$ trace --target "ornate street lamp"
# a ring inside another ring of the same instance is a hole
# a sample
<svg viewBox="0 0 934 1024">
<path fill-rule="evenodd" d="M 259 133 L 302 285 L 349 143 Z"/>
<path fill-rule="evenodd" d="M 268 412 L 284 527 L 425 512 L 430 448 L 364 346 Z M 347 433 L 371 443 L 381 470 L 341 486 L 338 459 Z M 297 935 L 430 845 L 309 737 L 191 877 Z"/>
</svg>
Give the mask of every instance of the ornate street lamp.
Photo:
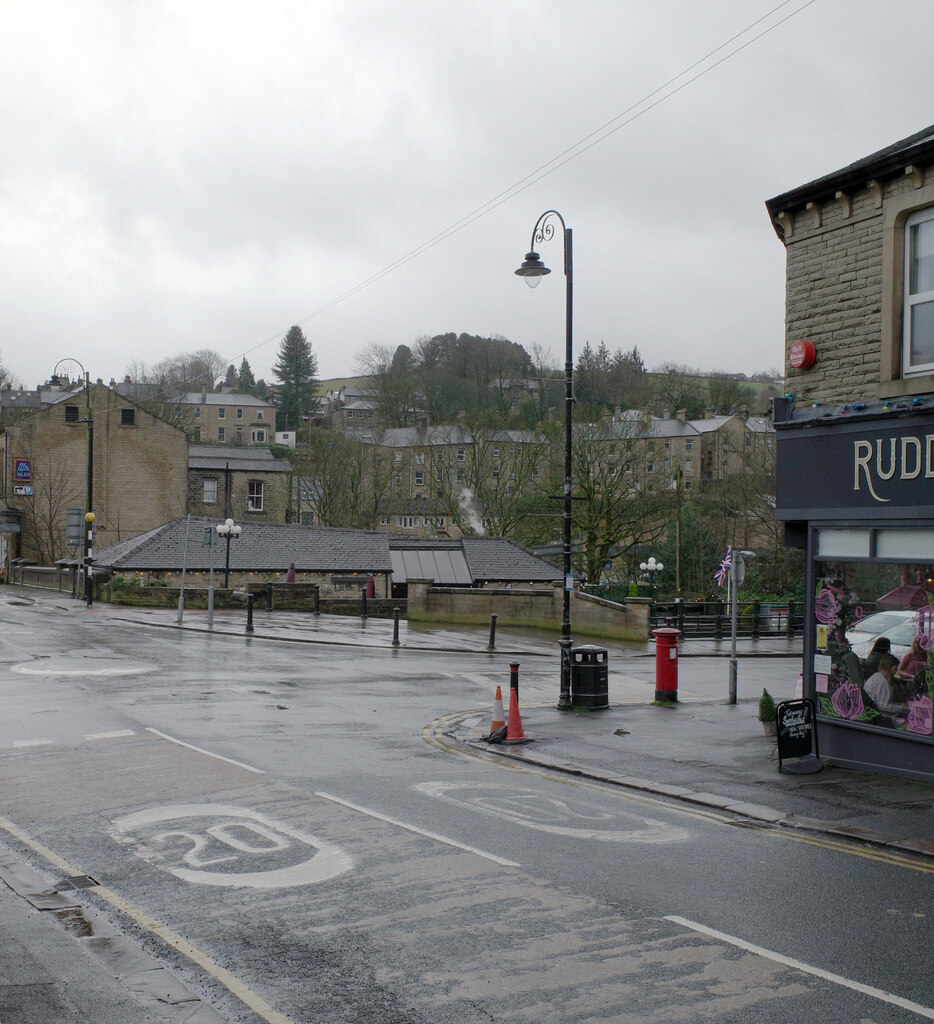
<svg viewBox="0 0 934 1024">
<path fill-rule="evenodd" d="M 655 556 L 650 556 L 647 561 L 640 563 L 640 569 L 643 573 L 647 573 L 652 587 L 653 601 L 657 599 L 657 585 L 658 573 L 664 570 L 664 564 L 656 561 Z"/>
<path fill-rule="evenodd" d="M 515 274 L 523 278 L 530 287 L 535 288 L 543 277 L 552 271 L 542 262 L 536 249 L 542 242 L 552 240 L 556 231 L 555 220 L 560 224 L 564 245 L 564 270 L 566 278 L 566 300 L 565 407 L 565 452 L 563 510 L 563 571 L 564 579 L 561 634 L 559 640 L 561 660 L 560 691 L 557 708 L 564 710 L 572 709 L 570 678 L 571 668 L 570 598 L 573 585 L 571 566 L 572 493 L 572 417 L 574 400 L 572 385 L 573 363 L 572 330 L 573 271 L 572 262 L 572 230 L 567 227 L 561 214 L 554 210 L 548 210 L 540 216 L 532 232 L 530 248 L 524 261 Z"/>
<path fill-rule="evenodd" d="M 218 524 L 215 528 L 218 535 L 226 541 L 225 566 L 224 589 L 228 589 L 229 583 L 230 540 L 240 537 L 242 526 L 235 524 L 233 519 L 227 518 L 223 524 Z"/>
</svg>

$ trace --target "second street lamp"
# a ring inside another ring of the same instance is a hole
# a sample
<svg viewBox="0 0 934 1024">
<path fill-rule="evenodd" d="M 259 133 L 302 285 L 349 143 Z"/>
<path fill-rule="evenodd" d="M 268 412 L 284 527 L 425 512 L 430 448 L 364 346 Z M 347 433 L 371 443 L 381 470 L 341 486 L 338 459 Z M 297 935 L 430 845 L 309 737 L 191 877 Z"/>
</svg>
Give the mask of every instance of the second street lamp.
<svg viewBox="0 0 934 1024">
<path fill-rule="evenodd" d="M 235 524 L 233 519 L 229 518 L 223 523 L 219 524 L 215 527 L 217 534 L 226 541 L 225 564 L 224 589 L 228 589 L 229 585 L 230 545 L 231 540 L 240 536 L 242 528 L 239 525 Z"/>
<path fill-rule="evenodd" d="M 552 272 L 540 259 L 536 246 L 553 238 L 556 231 L 556 220 L 560 225 L 564 246 L 564 268 L 566 280 L 565 339 L 565 431 L 563 515 L 563 592 L 561 633 L 559 642 L 561 659 L 560 690 L 557 708 L 563 710 L 572 710 L 571 689 L 571 663 L 570 600 L 573 583 L 571 568 L 572 493 L 572 438 L 573 388 L 572 302 L 573 296 L 572 234 L 560 213 L 550 209 L 540 216 L 533 229 L 530 248 L 524 261 L 514 274 L 524 278 L 530 287 L 536 287 L 542 277 Z"/>
</svg>

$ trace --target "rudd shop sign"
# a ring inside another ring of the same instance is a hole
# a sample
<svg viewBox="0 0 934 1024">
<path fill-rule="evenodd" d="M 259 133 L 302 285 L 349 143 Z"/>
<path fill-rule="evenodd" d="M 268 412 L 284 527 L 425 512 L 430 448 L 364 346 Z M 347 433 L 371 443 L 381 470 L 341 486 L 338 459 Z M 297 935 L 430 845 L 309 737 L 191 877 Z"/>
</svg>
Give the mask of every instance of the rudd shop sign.
<svg viewBox="0 0 934 1024">
<path fill-rule="evenodd" d="M 847 422 L 824 423 L 779 432 L 777 439 L 777 518 L 794 518 L 794 511 L 832 510 L 842 515 L 851 512 L 872 515 L 871 509 L 884 514 L 896 507 L 912 508 L 929 507 L 934 517 L 934 421 L 922 423 L 900 421 L 882 429 L 873 423 Z"/>
</svg>

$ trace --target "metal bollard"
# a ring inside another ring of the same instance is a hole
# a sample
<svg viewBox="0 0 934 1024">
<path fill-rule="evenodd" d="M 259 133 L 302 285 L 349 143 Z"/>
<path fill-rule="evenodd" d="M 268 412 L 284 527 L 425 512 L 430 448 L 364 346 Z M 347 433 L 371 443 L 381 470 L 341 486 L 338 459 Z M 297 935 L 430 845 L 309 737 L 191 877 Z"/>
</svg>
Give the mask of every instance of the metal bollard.
<svg viewBox="0 0 934 1024">
<path fill-rule="evenodd" d="M 392 646 L 396 647 L 400 646 L 399 633 L 399 622 L 401 609 L 398 607 L 393 608 L 394 621 Z"/>
<path fill-rule="evenodd" d="M 267 587 L 266 596 L 266 610 L 270 612 L 273 610 L 273 587 L 271 581 Z"/>
<path fill-rule="evenodd" d="M 365 587 L 361 589 L 361 616 L 364 621 L 367 617 L 367 598 L 366 589 Z"/>
<path fill-rule="evenodd" d="M 515 691 L 517 700 L 518 700 L 518 690 L 519 686 L 518 679 L 518 672 L 520 663 L 516 662 L 510 662 L 510 688 Z"/>
<path fill-rule="evenodd" d="M 254 630 L 253 623 L 253 615 L 254 593 L 247 593 L 247 615 L 246 632 L 251 634 Z"/>
<path fill-rule="evenodd" d="M 318 617 L 320 613 L 320 585 L 315 584 L 314 597 L 314 610 L 313 614 Z"/>
<path fill-rule="evenodd" d="M 496 613 L 491 613 L 491 621 L 489 638 L 489 642 L 486 650 L 491 651 L 495 651 L 495 639 L 496 623 L 497 617 Z"/>
</svg>

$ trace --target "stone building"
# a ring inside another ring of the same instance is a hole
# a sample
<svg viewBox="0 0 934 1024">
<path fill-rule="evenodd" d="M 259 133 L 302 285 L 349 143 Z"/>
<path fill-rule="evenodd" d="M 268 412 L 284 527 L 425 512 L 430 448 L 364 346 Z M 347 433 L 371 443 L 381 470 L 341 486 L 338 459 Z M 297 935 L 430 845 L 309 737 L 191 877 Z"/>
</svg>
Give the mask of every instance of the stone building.
<svg viewBox="0 0 934 1024">
<path fill-rule="evenodd" d="M 92 498 L 96 544 L 108 546 L 146 530 L 185 510 L 187 439 L 182 431 L 145 411 L 100 382 L 85 389 L 60 392 L 47 397 L 50 403 L 6 427 L 0 436 L 0 499 L 10 518 L 19 517 L 20 531 L 17 552 L 12 544 L 4 550 L 5 560 L 15 555 L 34 558 L 45 563 L 80 553 L 80 547 L 66 544 L 66 515 L 69 508 L 85 510 L 89 458 L 91 454 Z M 93 448 L 88 447 L 88 419 L 93 420 Z"/>
<path fill-rule="evenodd" d="M 774 229 L 786 250 L 786 397 L 773 400 L 777 446 L 777 518 L 786 523 L 786 541 L 805 549 L 808 629 L 805 634 L 804 693 L 815 702 L 821 753 L 838 763 L 934 779 L 931 654 L 934 647 L 934 329 L 934 126 L 766 202 Z M 902 661 L 889 679 L 864 660 L 879 632 L 899 660 L 914 647 L 915 660 Z"/>
<path fill-rule="evenodd" d="M 267 448 L 233 447 L 217 445 L 193 445 L 188 451 L 188 485 L 187 510 L 196 516 L 220 521 L 230 517 L 239 521 L 250 519 L 275 523 L 285 523 L 291 504 L 291 465 L 286 459 L 276 459 Z"/>
<path fill-rule="evenodd" d="M 190 411 L 190 416 L 185 420 L 191 424 L 191 439 L 194 444 L 224 443 L 241 445 L 268 444 L 274 441 L 276 421 L 274 403 L 249 394 L 233 393 L 216 393 L 203 391 L 183 394 L 179 404 Z"/>
</svg>

